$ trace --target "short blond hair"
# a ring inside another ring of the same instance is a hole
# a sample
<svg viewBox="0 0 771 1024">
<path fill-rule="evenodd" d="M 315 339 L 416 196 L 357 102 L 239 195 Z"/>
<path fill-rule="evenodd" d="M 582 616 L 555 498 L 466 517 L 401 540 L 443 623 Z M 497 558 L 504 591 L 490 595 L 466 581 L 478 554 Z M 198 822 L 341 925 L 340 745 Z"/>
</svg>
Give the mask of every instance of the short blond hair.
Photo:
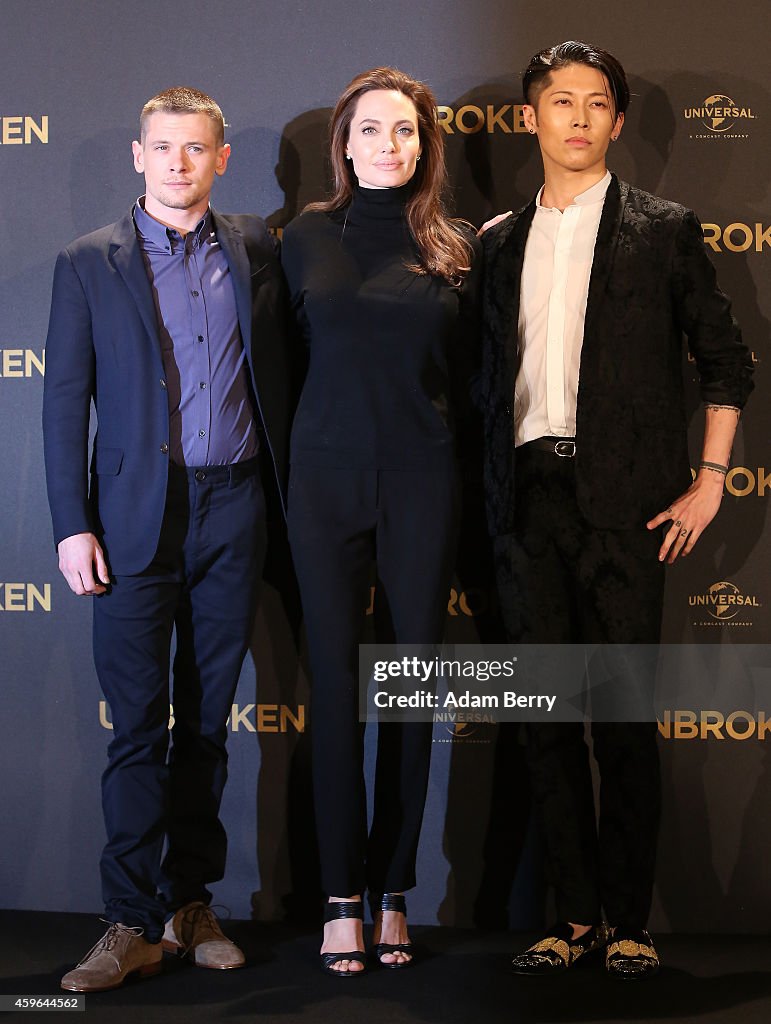
<svg viewBox="0 0 771 1024">
<path fill-rule="evenodd" d="M 148 100 L 142 109 L 140 116 L 140 141 L 144 143 L 149 117 L 155 113 L 194 114 L 203 113 L 210 119 L 214 127 L 217 146 L 223 145 L 225 124 L 221 108 L 210 96 L 192 87 L 179 86 L 167 89 Z"/>
</svg>

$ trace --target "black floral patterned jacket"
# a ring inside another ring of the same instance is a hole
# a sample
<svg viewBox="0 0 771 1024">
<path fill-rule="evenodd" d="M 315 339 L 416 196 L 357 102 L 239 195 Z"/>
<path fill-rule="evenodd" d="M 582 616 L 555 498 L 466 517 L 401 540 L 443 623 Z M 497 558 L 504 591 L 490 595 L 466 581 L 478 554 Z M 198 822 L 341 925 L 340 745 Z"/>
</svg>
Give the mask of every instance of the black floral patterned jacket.
<svg viewBox="0 0 771 1024">
<path fill-rule="evenodd" d="M 597 236 L 588 294 L 577 401 L 576 466 L 578 501 L 585 516 L 595 527 L 632 528 L 644 524 L 690 485 L 683 375 L 685 334 L 697 371 L 704 402 L 742 407 L 752 388 L 752 364 L 726 297 L 719 289 L 714 268 L 706 254 L 699 220 L 692 211 L 629 186 L 614 176 L 608 188 Z M 479 395 L 484 417 L 486 498 L 489 530 L 494 536 L 512 532 L 514 507 L 514 386 L 520 358 L 518 335 L 520 284 L 525 245 L 535 210 L 535 200 L 484 234 L 485 264 L 483 365 Z"/>
</svg>

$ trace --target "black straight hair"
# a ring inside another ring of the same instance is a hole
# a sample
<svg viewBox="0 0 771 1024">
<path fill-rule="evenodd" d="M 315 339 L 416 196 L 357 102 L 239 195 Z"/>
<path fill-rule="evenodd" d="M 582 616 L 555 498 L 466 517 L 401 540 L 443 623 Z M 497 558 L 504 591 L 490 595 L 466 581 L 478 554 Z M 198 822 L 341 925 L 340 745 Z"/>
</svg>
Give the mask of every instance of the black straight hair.
<svg viewBox="0 0 771 1024">
<path fill-rule="evenodd" d="M 571 65 L 580 64 L 595 68 L 604 75 L 609 85 L 612 110 L 614 119 L 626 111 L 630 100 L 630 93 L 624 69 L 618 59 L 608 52 L 584 42 L 569 40 L 543 50 L 534 55 L 523 73 L 522 80 L 523 92 L 526 103 L 535 107 L 541 92 L 549 85 L 551 72 Z"/>
</svg>

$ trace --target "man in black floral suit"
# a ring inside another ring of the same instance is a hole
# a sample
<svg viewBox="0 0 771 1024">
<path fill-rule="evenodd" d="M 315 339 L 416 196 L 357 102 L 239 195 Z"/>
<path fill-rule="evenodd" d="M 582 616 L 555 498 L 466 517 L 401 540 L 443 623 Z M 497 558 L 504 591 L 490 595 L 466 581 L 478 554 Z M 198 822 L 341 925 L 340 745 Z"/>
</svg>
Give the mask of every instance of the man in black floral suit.
<svg viewBox="0 0 771 1024">
<path fill-rule="evenodd" d="M 526 643 L 657 644 L 660 635 L 665 565 L 688 553 L 718 511 L 739 413 L 752 387 L 750 358 L 704 249 L 700 224 L 693 212 L 628 186 L 606 170 L 606 151 L 621 131 L 630 94 L 623 69 L 614 56 L 583 43 L 565 42 L 534 56 L 523 76 L 526 127 L 539 139 L 545 183 L 532 203 L 486 230 L 485 350 L 482 383 L 486 446 L 486 495 L 503 610 L 510 639 Z M 658 959 L 646 927 L 651 903 L 660 803 L 656 722 L 592 722 L 593 751 L 601 776 L 599 828 L 596 821 L 589 761 L 582 723 L 528 724 L 527 755 L 549 875 L 555 887 L 559 923 L 512 963 L 518 973 L 541 974 L 565 970 L 586 953 L 605 947 L 608 971 L 622 978 L 644 977 L 657 971 Z M 707 413 L 699 471 L 692 481 L 687 446 L 682 370 L 683 333 L 696 364 Z"/>
</svg>

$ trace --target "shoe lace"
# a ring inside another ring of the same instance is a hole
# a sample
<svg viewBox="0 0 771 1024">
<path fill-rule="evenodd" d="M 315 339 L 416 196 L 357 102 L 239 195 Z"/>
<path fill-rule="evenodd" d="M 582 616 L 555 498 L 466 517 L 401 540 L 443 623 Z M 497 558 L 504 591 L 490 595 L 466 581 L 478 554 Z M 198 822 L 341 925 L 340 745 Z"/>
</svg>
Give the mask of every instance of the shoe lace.
<svg viewBox="0 0 771 1024">
<path fill-rule="evenodd" d="M 110 926 L 105 933 L 95 944 L 78 964 L 78 967 L 85 965 L 89 960 L 104 952 L 109 954 L 119 966 L 119 962 L 113 951 L 121 937 L 127 933 L 137 937 L 144 935 L 144 929 L 140 927 L 128 926 L 105 919 L 98 919 Z"/>
<path fill-rule="evenodd" d="M 211 907 L 201 903 L 192 906 L 184 911 L 181 921 L 181 930 L 187 941 L 183 947 L 186 954 L 196 946 L 204 942 L 211 941 L 226 941 L 225 937 L 221 930 L 218 919 Z"/>
</svg>

